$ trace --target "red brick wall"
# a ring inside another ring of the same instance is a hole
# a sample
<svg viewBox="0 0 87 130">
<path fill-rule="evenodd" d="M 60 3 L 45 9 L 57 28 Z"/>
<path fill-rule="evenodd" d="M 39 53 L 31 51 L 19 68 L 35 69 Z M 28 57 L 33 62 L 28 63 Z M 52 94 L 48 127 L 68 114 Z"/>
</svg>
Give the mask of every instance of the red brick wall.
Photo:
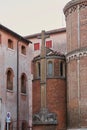
<svg viewBox="0 0 87 130">
<path fill-rule="evenodd" d="M 79 122 L 78 118 L 79 120 L 78 115 L 78 106 L 79 108 L 78 103 L 78 82 L 77 77 L 78 79 L 77 72 L 77 62 L 78 61 L 74 60 L 72 61 L 68 64 L 67 65 L 67 69 L 68 67 L 67 72 L 67 103 L 68 111 L 67 109 L 68 114 L 67 112 L 68 118 L 68 126 L 71 127 L 77 127 L 78 125 L 78 120 Z"/>
<path fill-rule="evenodd" d="M 80 60 L 80 89 L 81 101 L 80 106 L 81 116 L 80 114 L 81 119 L 80 117 L 81 126 L 87 126 L 87 102 L 86 104 L 87 100 L 87 55 L 86 57 L 82 57 Z"/>
<path fill-rule="evenodd" d="M 87 46 L 87 28 L 86 30 L 87 26 L 87 8 L 84 8 L 80 10 L 80 28 L 81 32 L 80 30 L 81 42 L 81 47 Z"/>
<path fill-rule="evenodd" d="M 78 32 L 77 28 L 78 24 L 77 23 L 77 12 L 76 11 L 72 13 L 72 15 L 67 16 L 67 20 L 66 27 L 68 31 L 67 32 L 67 52 L 73 51 L 74 50 L 78 48 L 78 37 L 77 30 Z M 73 37 L 72 38 L 72 36 L 73 36 Z"/>
<path fill-rule="evenodd" d="M 33 83 L 32 91 L 33 99 L 33 114 L 38 113 L 40 110 L 41 102 L 40 98 L 41 100 L 40 89 L 40 80 L 34 80 Z"/>
<path fill-rule="evenodd" d="M 63 129 L 61 128 L 66 128 L 66 91 L 65 80 L 59 79 L 48 79 L 47 82 L 47 106 L 50 112 L 55 112 L 57 114 L 58 124 L 57 128 Z"/>
<path fill-rule="evenodd" d="M 87 1 L 85 0 L 83 0 L 83 4 L 81 0 L 79 0 L 78 5 L 80 6 L 77 6 L 76 1 L 71 1 L 66 7 L 66 12 L 68 12 L 66 19 L 66 21 L 67 29 L 66 27 L 67 33 L 67 50 L 69 54 L 67 57 L 69 60 L 67 64 L 67 106 L 68 124 L 69 128 L 76 128 L 83 127 L 87 127 L 87 103 L 86 105 L 87 99 L 87 54 L 85 50 L 85 49 L 87 46 Z M 76 55 L 76 58 L 71 59 L 70 57 L 74 57 L 72 56 Z M 76 50 L 77 50 L 78 48 L 78 52 Z M 74 52 L 71 51 L 76 51 Z M 78 7 L 80 8 L 77 8 Z"/>
<path fill-rule="evenodd" d="M 47 79 L 47 106 L 49 111 L 52 112 L 56 113 L 57 114 L 58 124 L 56 127 L 56 130 L 59 129 L 67 128 L 66 127 L 66 91 L 65 80 L 61 79 Z M 40 110 L 40 81 L 38 80 L 34 80 L 33 83 L 33 113 L 38 113 Z M 40 130 L 47 130 L 45 128 L 46 126 L 41 127 L 40 125 L 39 128 L 40 126 Z M 38 126 L 37 125 L 34 130 L 38 130 L 37 129 L 39 130 Z M 52 128 L 55 126 L 51 126 Z M 50 128 L 49 126 L 48 128 Z M 55 130 L 54 128 L 53 130 Z"/>
<path fill-rule="evenodd" d="M 69 52 L 73 50 L 78 49 L 78 34 L 80 39 L 80 47 L 84 47 L 87 46 L 87 28 L 86 30 L 87 26 L 87 8 L 82 8 L 79 10 L 79 14 L 78 11 L 78 10 L 76 7 L 76 10 L 71 12 L 67 17 L 66 22 L 67 36 L 67 52 Z M 79 30 L 78 28 L 79 25 Z"/>
<path fill-rule="evenodd" d="M 77 18 L 77 12 L 76 11 L 72 13 L 71 20 L 71 44 L 70 51 L 75 50 L 77 47 L 78 49 L 78 44 L 77 40 L 78 42 L 78 37 L 76 36 L 78 36 L 77 32 L 77 28 L 78 24 L 77 25 L 78 19 L 77 20 L 78 16 Z M 73 39 L 72 37 L 73 35 Z"/>
<path fill-rule="evenodd" d="M 87 126 L 87 121 L 86 123 L 87 115 L 87 111 L 86 113 L 87 109 L 86 105 L 87 97 L 87 57 L 81 57 L 79 63 L 79 80 L 78 77 L 78 73 L 76 72 L 78 72 L 77 68 L 78 70 L 78 65 L 77 60 L 73 60 L 68 63 L 67 68 L 68 68 L 67 71 L 67 103 L 68 111 L 67 109 L 68 115 L 68 126 L 74 128 L 79 127 L 79 125 L 84 127 Z M 79 82 L 79 89 L 78 86 L 78 80 Z"/>
<path fill-rule="evenodd" d="M 37 126 L 33 126 L 33 130 L 58 130 L 57 127 L 58 126 L 52 125 L 39 125 Z"/>
</svg>

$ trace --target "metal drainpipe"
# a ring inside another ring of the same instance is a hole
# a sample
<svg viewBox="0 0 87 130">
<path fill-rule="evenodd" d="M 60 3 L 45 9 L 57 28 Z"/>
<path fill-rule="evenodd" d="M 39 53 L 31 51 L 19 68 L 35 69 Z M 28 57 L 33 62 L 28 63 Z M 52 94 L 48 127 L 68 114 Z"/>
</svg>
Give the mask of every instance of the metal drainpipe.
<svg viewBox="0 0 87 130">
<path fill-rule="evenodd" d="M 1 106 L 2 102 L 2 98 L 0 98 L 0 116 L 1 114 L 1 110 L 2 104 Z M 0 117 L 0 130 L 1 130 L 1 115 Z"/>
<path fill-rule="evenodd" d="M 19 41 L 21 40 L 18 40 L 17 43 L 17 130 L 19 130 Z"/>
<path fill-rule="evenodd" d="M 81 112 L 80 107 L 80 99 L 81 101 L 80 92 L 80 59 L 78 57 L 77 62 L 77 73 L 78 77 L 77 75 L 78 79 L 78 108 L 79 106 L 78 111 L 79 109 L 78 114 L 79 114 L 78 117 L 78 123 L 79 129 L 81 127 L 80 124 L 80 116 Z M 79 4 L 77 8 L 78 16 L 78 48 L 80 48 L 80 19 L 79 8 Z"/>
</svg>

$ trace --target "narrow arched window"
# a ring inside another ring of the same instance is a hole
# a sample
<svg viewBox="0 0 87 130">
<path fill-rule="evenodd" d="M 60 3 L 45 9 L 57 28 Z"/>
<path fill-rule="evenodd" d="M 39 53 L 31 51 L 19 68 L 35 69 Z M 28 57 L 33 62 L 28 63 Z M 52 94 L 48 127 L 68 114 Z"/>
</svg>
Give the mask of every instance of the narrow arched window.
<svg viewBox="0 0 87 130">
<path fill-rule="evenodd" d="M 26 75 L 24 74 L 22 74 L 21 79 L 21 93 L 26 93 Z"/>
<path fill-rule="evenodd" d="M 26 47 L 22 45 L 21 48 L 21 53 L 25 55 L 26 55 Z"/>
<path fill-rule="evenodd" d="M 65 64 L 62 60 L 60 63 L 60 76 L 65 77 Z"/>
<path fill-rule="evenodd" d="M 10 39 L 8 39 L 8 48 L 13 49 L 13 41 Z"/>
<path fill-rule="evenodd" d="M 0 33 L 0 45 L 2 42 L 2 37 Z"/>
<path fill-rule="evenodd" d="M 40 67 L 40 63 L 39 61 L 37 65 L 39 66 L 37 66 L 38 68 L 37 67 L 38 71 L 38 76 L 39 78 L 41 74 Z"/>
<path fill-rule="evenodd" d="M 60 76 L 63 76 L 63 62 L 60 62 Z"/>
<path fill-rule="evenodd" d="M 52 76 L 53 74 L 53 65 L 52 61 L 49 61 L 48 64 L 48 69 L 47 73 L 48 71 L 48 76 Z"/>
<path fill-rule="evenodd" d="M 10 69 L 8 69 L 7 74 L 7 89 L 9 90 L 13 90 L 13 71 Z"/>
</svg>

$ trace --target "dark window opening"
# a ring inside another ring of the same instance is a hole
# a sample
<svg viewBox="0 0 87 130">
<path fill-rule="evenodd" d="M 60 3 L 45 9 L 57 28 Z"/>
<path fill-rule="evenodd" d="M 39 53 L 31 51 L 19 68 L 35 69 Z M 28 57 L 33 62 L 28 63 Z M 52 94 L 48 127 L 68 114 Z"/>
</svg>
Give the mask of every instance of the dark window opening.
<svg viewBox="0 0 87 130">
<path fill-rule="evenodd" d="M 60 76 L 65 76 L 65 66 L 64 62 L 61 61 L 60 64 Z"/>
<path fill-rule="evenodd" d="M 63 63 L 61 61 L 60 66 L 60 76 L 63 76 Z"/>
<path fill-rule="evenodd" d="M 13 90 L 13 74 L 11 70 L 8 70 L 7 73 L 7 89 L 9 90 Z"/>
<path fill-rule="evenodd" d="M 40 69 L 40 63 L 38 61 L 38 77 L 42 76 L 41 75 L 41 70 L 40 72 L 41 67 Z"/>
<path fill-rule="evenodd" d="M 10 39 L 8 39 L 8 48 L 13 49 L 13 41 Z"/>
<path fill-rule="evenodd" d="M 25 55 L 26 55 L 26 47 L 25 46 L 21 46 L 21 53 Z"/>
<path fill-rule="evenodd" d="M 27 128 L 26 122 L 22 122 L 22 130 L 26 130 Z"/>
<path fill-rule="evenodd" d="M 26 93 L 26 76 L 23 74 L 21 77 L 21 93 Z"/>
<path fill-rule="evenodd" d="M 2 38 L 0 33 L 0 45 L 2 42 Z"/>
</svg>

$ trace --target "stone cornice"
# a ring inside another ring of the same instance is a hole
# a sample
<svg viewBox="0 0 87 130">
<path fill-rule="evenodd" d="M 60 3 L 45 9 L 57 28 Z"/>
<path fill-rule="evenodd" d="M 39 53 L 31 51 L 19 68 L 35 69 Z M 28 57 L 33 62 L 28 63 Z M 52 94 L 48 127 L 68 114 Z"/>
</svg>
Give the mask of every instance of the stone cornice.
<svg viewBox="0 0 87 130">
<path fill-rule="evenodd" d="M 85 48 L 78 49 L 71 52 L 66 55 L 66 61 L 67 63 L 71 61 L 71 60 L 80 59 L 82 57 L 87 56 L 87 47 L 83 47 Z"/>
<path fill-rule="evenodd" d="M 58 59 L 65 60 L 65 56 L 46 56 L 46 59 Z M 37 61 L 42 59 L 40 56 L 38 57 L 33 59 L 33 62 Z"/>
<path fill-rule="evenodd" d="M 77 5 L 79 5 L 79 9 L 87 7 L 87 0 L 73 0 L 68 3 L 66 5 L 63 10 L 66 17 L 77 9 Z"/>
</svg>

